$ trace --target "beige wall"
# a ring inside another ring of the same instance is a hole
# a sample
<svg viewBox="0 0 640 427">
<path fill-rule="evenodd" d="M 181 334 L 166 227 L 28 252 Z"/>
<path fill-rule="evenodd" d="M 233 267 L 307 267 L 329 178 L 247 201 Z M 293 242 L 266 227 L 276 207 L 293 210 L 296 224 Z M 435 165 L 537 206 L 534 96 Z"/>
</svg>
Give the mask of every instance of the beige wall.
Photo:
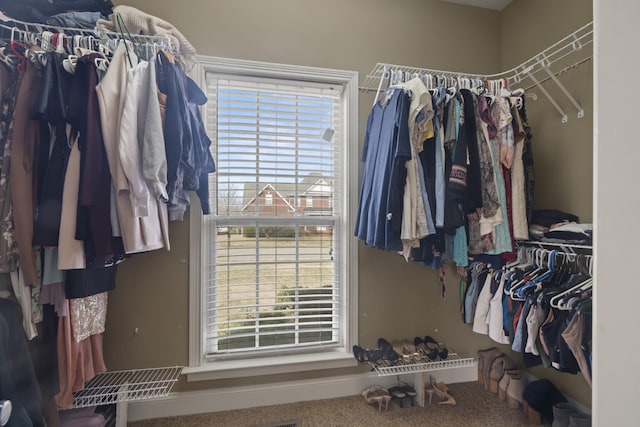
<svg viewBox="0 0 640 427">
<path fill-rule="evenodd" d="M 555 208 L 574 213 L 579 216 L 582 222 L 592 223 L 593 137 L 593 61 L 591 60 L 559 76 L 560 80 L 585 110 L 585 118 L 578 119 L 576 109 L 551 80 L 543 85 L 568 115 L 568 122 L 563 124 L 558 113 L 540 91 L 534 88 L 529 92 L 537 94 L 539 100 L 527 102 L 527 110 L 534 137 L 534 154 L 536 181 L 535 202 L 536 208 Z M 567 36 L 592 20 L 592 0 L 516 0 L 503 11 L 501 18 L 501 61 L 503 70 L 509 69 L 536 55 L 557 41 Z M 576 60 L 592 55 L 592 46 L 587 46 L 581 52 L 554 65 L 553 69 L 558 70 L 575 64 Z M 546 76 L 541 72 L 537 77 L 541 80 Z M 526 88 L 533 83 L 526 81 Z"/>
<path fill-rule="evenodd" d="M 489 74 L 501 70 L 501 56 L 512 57 L 504 37 L 506 25 L 498 12 L 430 0 L 328 0 L 323 2 L 294 0 L 230 0 L 175 2 L 161 2 L 150 0 L 131 0 L 126 3 L 168 20 L 183 32 L 201 54 L 304 65 L 357 70 L 361 81 L 376 62 L 382 62 Z M 188 226 L 187 222 L 171 225 L 172 251 L 137 255 L 119 268 L 117 289 L 111 293 L 105 347 L 109 369 L 119 369 L 188 364 Z M 460 321 L 457 274 L 453 268 L 447 268 L 447 298 L 442 300 L 437 274 L 422 265 L 405 263 L 399 256 L 360 245 L 359 274 L 359 344 L 373 347 L 380 336 L 391 340 L 428 335 L 435 336 L 460 353 L 473 356 L 478 349 L 493 346 L 492 341 L 474 333 Z M 176 391 L 261 383 L 353 373 L 363 369 L 355 368 L 328 372 L 322 371 L 283 376 L 178 384 Z M 360 93 L 360 130 L 364 127 L 373 99 L 373 93 Z M 540 42 L 539 50 L 572 30 L 575 25 L 558 22 L 557 34 L 548 35 L 551 39 Z M 539 100 L 540 110 L 548 107 L 543 100 Z M 538 4 L 538 0 L 528 0 L 522 3 Z M 516 17 L 519 2 L 513 8 Z M 538 129 L 532 117 L 531 125 Z"/>
</svg>

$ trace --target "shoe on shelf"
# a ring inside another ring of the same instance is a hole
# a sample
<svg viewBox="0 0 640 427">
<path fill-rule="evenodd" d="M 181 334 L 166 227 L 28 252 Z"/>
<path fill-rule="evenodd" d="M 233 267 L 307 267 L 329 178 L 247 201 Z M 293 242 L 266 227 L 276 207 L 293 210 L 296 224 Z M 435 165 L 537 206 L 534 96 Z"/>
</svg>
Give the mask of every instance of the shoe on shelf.
<svg viewBox="0 0 640 427">
<path fill-rule="evenodd" d="M 384 358 L 381 350 L 377 349 L 365 349 L 358 345 L 354 345 L 352 348 L 352 351 L 355 358 L 360 364 L 367 364 L 371 365 L 373 370 L 377 366 L 387 366 L 392 364 Z"/>
<path fill-rule="evenodd" d="M 429 351 L 426 346 L 424 340 L 420 337 L 415 337 L 414 340 L 414 348 L 415 346 L 417 352 L 421 355 L 423 359 L 431 359 L 435 357 L 437 357 L 437 353 Z M 429 357 L 430 355 L 434 357 Z"/>
<path fill-rule="evenodd" d="M 422 362 L 422 358 L 420 354 L 416 349 L 415 345 L 408 340 L 403 340 L 402 345 L 403 351 L 405 355 L 409 356 L 410 363 L 414 364 Z"/>
<path fill-rule="evenodd" d="M 448 356 L 449 350 L 443 346 L 442 349 L 435 339 L 430 336 L 425 336 L 424 341 L 425 345 L 430 352 L 430 355 L 433 354 L 434 350 L 436 355 L 442 360 L 446 360 Z M 429 357 L 433 360 L 436 358 Z"/>
<path fill-rule="evenodd" d="M 382 359 L 389 365 L 397 365 L 401 358 L 401 354 L 398 354 L 394 349 L 391 343 L 389 343 L 385 338 L 378 338 L 378 349 L 380 350 Z"/>
</svg>

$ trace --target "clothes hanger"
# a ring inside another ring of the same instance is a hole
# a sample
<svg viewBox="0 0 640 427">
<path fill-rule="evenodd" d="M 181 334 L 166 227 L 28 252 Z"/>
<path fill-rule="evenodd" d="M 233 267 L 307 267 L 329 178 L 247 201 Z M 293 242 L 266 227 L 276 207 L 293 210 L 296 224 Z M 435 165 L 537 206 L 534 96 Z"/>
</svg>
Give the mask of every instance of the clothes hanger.
<svg viewBox="0 0 640 427">
<path fill-rule="evenodd" d="M 14 55 L 7 53 L 7 50 L 8 46 L 6 45 L 1 47 L 0 48 L 0 61 L 4 63 L 6 65 L 11 69 L 15 69 L 19 62 L 17 57 Z"/>
<path fill-rule="evenodd" d="M 557 253 L 557 250 L 554 250 L 547 254 L 548 265 L 547 269 L 542 271 L 540 274 L 518 287 L 515 291 L 513 287 L 511 289 L 512 299 L 524 301 L 526 298 L 525 291 L 533 287 L 537 289 L 542 286 L 541 283 L 549 278 L 549 277 L 555 270 L 555 266 L 556 262 L 555 257 Z M 512 295 L 516 294 L 517 298 Z"/>
<path fill-rule="evenodd" d="M 68 57 L 64 59 L 63 58 L 62 64 L 64 69 L 70 74 L 74 74 L 77 64 L 78 56 L 76 55 L 68 55 Z"/>
<path fill-rule="evenodd" d="M 127 59 L 130 67 L 133 68 L 133 64 L 129 47 L 128 41 L 133 42 L 131 35 L 125 25 L 122 17 L 120 13 L 116 13 L 116 18 L 122 39 L 124 41 L 125 45 Z M 124 36 L 126 31 L 128 38 Z"/>
<path fill-rule="evenodd" d="M 525 274 L 525 276 L 517 282 L 511 286 L 509 290 L 509 294 L 513 300 L 522 300 L 516 293 L 518 289 L 524 286 L 530 282 L 534 282 L 539 275 L 543 273 L 546 269 L 544 266 L 544 256 L 547 251 L 543 249 L 536 249 L 534 253 L 534 263 L 537 267 L 529 273 Z"/>
<path fill-rule="evenodd" d="M 556 295 L 551 298 L 549 303 L 551 307 L 559 309 L 566 309 L 564 304 L 562 301 L 564 296 L 574 292 L 578 290 L 586 290 L 591 288 L 593 283 L 593 278 L 589 277 L 587 279 Z"/>
</svg>

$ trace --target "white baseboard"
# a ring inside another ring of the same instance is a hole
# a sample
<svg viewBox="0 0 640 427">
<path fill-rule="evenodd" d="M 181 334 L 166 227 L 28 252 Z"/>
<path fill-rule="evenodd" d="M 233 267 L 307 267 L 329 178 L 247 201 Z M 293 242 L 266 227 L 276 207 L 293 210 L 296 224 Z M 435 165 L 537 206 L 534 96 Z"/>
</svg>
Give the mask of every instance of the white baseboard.
<svg viewBox="0 0 640 427">
<path fill-rule="evenodd" d="M 234 387 L 196 391 L 172 393 L 163 398 L 128 403 L 128 421 L 135 421 L 147 419 L 189 415 L 289 403 L 357 395 L 369 386 L 376 385 L 390 387 L 397 384 L 396 376 L 387 376 L 381 377 L 374 373 L 343 376 L 251 386 Z M 469 367 L 441 370 L 429 373 L 439 382 L 450 383 L 477 381 L 477 364 Z M 400 377 L 402 381 L 413 384 L 414 374 L 407 374 Z"/>
</svg>

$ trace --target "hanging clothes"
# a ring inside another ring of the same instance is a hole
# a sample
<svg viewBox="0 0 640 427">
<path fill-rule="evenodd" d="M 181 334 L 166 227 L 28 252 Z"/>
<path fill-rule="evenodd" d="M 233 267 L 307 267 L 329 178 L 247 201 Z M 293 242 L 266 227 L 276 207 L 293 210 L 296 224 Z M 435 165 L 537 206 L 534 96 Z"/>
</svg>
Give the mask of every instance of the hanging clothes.
<svg viewBox="0 0 640 427">
<path fill-rule="evenodd" d="M 469 266 L 469 258 L 484 255 L 500 255 L 506 263 L 513 260 L 516 235 L 520 238 L 528 227 L 528 220 L 525 216 L 531 189 L 526 171 L 533 159 L 525 149 L 526 135 L 522 98 L 489 95 L 478 90 L 460 89 L 443 85 L 428 90 L 421 80 L 425 76 L 419 76 L 405 83 L 394 83 L 374 105 L 369 116 L 362 157 L 363 165 L 362 183 L 355 235 L 366 244 L 385 250 L 401 251 L 406 259 L 420 262 L 439 271 L 445 262 L 454 262 L 461 267 Z M 405 97 L 403 117 L 398 118 L 397 101 L 401 88 Z M 401 246 L 397 241 L 397 226 L 393 218 L 401 213 L 400 232 Z M 403 196 L 402 207 L 392 209 L 394 197 Z M 398 164 L 404 166 L 394 169 L 390 167 Z M 399 179 L 403 187 L 394 184 Z M 399 135 L 403 144 L 397 145 Z M 417 205 L 421 195 L 424 202 Z"/>
<path fill-rule="evenodd" d="M 136 217 L 131 203 L 129 184 L 122 166 L 119 151 L 122 114 L 127 93 L 128 57 L 132 62 L 131 66 L 137 65 L 137 58 L 133 52 L 127 53 L 125 44 L 121 43 L 116 50 L 110 63 L 107 73 L 96 87 L 99 103 L 103 137 L 112 181 L 116 191 L 116 203 L 124 247 L 126 253 L 145 252 L 165 247 L 165 243 L 161 229 L 161 219 L 165 214 L 166 205 L 154 204 L 153 209 L 149 209 L 148 215 L 143 217 Z"/>
<path fill-rule="evenodd" d="M 355 235 L 368 245 L 385 250 L 402 250 L 401 231 L 404 190 L 406 179 L 406 161 L 411 158 L 411 148 L 408 123 L 409 97 L 402 89 L 395 89 L 385 101 L 377 102 L 369 116 L 362 159 L 364 167 L 360 197 L 360 206 L 357 219 Z"/>
</svg>

